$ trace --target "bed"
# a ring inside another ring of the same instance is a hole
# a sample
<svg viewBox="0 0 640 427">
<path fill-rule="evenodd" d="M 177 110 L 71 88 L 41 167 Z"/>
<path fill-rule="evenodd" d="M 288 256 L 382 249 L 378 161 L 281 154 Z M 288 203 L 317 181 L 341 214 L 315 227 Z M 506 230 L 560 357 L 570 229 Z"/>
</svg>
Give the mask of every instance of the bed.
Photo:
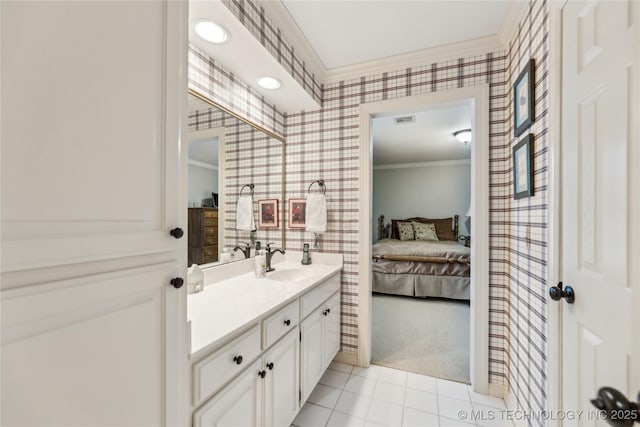
<svg viewBox="0 0 640 427">
<path fill-rule="evenodd" d="M 422 297 L 436 297 L 466 300 L 470 300 L 470 249 L 458 243 L 458 214 L 450 218 L 432 219 L 415 217 L 402 220 L 393 220 L 388 224 L 384 224 L 384 216 L 380 216 L 378 223 L 379 241 L 372 246 L 372 291 L 380 293 Z M 398 240 L 398 222 L 413 222 L 435 225 L 438 241 L 410 240 Z"/>
</svg>

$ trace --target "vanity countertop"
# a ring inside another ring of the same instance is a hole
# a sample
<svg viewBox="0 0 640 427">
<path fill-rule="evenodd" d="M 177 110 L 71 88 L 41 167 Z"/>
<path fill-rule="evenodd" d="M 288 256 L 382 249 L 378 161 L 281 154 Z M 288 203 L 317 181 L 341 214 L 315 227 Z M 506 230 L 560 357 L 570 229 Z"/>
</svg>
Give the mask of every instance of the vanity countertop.
<svg viewBox="0 0 640 427">
<path fill-rule="evenodd" d="M 275 311 L 341 270 L 342 265 L 322 264 L 314 264 L 306 266 L 288 260 L 273 265 L 277 270 L 268 274 L 266 278 L 256 278 L 253 271 L 210 284 L 201 292 L 189 294 L 187 300 L 187 311 L 191 326 L 191 357 L 196 358 L 248 326 L 255 323 L 266 314 Z M 277 273 L 283 279 L 289 273 L 303 273 L 303 277 L 293 280 L 278 281 L 270 278 Z"/>
</svg>

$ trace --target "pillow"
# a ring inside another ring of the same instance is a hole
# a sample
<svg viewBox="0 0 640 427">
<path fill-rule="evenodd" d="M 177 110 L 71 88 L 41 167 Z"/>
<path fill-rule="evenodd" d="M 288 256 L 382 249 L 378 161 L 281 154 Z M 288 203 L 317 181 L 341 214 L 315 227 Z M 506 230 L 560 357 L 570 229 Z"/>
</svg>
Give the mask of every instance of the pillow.
<svg viewBox="0 0 640 427">
<path fill-rule="evenodd" d="M 412 227 L 413 225 L 416 240 L 429 241 L 439 241 L 436 231 L 435 225 L 432 223 L 426 223 L 412 222 Z"/>
<path fill-rule="evenodd" d="M 398 226 L 399 240 L 404 241 L 411 240 L 415 240 L 414 230 L 411 222 L 398 222 Z"/>
<path fill-rule="evenodd" d="M 457 241 L 453 234 L 453 219 L 452 217 L 440 219 L 431 219 L 416 217 L 403 220 L 392 220 L 391 235 L 391 239 L 399 239 L 397 223 L 400 222 L 408 222 L 431 223 L 435 226 L 437 235 L 439 240 Z"/>
</svg>

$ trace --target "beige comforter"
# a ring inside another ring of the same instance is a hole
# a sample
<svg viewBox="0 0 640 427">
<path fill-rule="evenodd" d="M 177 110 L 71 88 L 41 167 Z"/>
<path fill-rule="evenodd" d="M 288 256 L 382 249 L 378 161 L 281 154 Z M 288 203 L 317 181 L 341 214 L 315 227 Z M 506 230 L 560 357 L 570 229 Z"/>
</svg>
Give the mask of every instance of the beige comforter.
<svg viewBox="0 0 640 427">
<path fill-rule="evenodd" d="M 382 239 L 373 245 L 372 249 L 373 263 L 373 271 L 390 274 L 413 274 L 447 276 L 470 276 L 470 249 L 453 241 L 402 241 L 395 239 Z M 378 258 L 384 255 L 405 256 L 412 257 L 432 257 L 450 261 L 458 261 L 453 263 L 449 262 L 444 263 L 438 262 L 421 262 L 419 258 L 414 261 L 392 261 Z"/>
</svg>

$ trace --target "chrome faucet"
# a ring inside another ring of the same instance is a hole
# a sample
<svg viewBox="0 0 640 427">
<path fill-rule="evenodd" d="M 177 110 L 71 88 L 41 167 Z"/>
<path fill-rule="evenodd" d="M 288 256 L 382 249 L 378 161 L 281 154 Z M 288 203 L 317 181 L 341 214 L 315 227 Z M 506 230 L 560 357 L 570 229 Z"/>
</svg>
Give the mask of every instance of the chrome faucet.
<svg viewBox="0 0 640 427">
<path fill-rule="evenodd" d="M 236 250 L 241 250 L 246 258 L 249 258 L 250 256 L 250 251 L 251 249 L 249 243 L 243 242 L 239 242 L 239 245 L 234 248 L 234 252 L 238 251 Z"/>
<path fill-rule="evenodd" d="M 274 243 L 270 243 L 266 245 L 266 253 L 265 251 L 266 259 L 266 271 L 269 272 L 276 270 L 271 265 L 272 258 L 275 253 L 279 252 L 284 255 L 285 253 L 284 249 L 278 248 L 272 249 L 271 246 Z"/>
</svg>

